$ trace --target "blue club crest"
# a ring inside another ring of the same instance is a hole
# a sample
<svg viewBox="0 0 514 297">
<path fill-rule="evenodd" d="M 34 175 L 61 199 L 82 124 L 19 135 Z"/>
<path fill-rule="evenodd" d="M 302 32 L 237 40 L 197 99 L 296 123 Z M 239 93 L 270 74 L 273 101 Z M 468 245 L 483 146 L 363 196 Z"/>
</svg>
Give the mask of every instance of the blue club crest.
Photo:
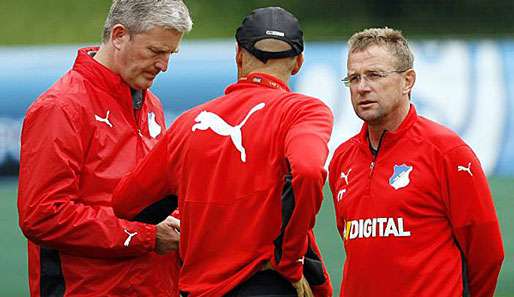
<svg viewBox="0 0 514 297">
<path fill-rule="evenodd" d="M 390 178 L 389 180 L 389 184 L 396 190 L 397 190 L 406 186 L 410 183 L 410 180 L 409 176 L 413 169 L 413 166 L 409 166 L 405 164 L 400 164 L 402 165 L 394 165 L 394 169 L 393 174 Z"/>
</svg>

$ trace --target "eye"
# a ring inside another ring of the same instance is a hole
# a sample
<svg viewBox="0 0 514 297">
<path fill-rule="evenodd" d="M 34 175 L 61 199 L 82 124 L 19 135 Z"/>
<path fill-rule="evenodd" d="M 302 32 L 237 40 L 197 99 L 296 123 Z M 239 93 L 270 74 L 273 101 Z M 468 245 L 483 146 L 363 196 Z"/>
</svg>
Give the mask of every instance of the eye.
<svg viewBox="0 0 514 297">
<path fill-rule="evenodd" d="M 384 76 L 383 75 L 383 74 L 379 72 L 373 71 L 369 71 L 371 72 L 366 73 L 366 75 L 368 78 L 368 79 L 372 80 L 376 80 Z"/>
<path fill-rule="evenodd" d="M 154 48 L 150 48 L 152 47 L 148 48 L 147 48 L 149 52 L 153 55 L 157 55 L 158 54 L 158 50 L 157 50 Z"/>
<path fill-rule="evenodd" d="M 356 74 L 348 76 L 348 81 L 351 83 L 356 83 L 360 80 L 360 76 Z"/>
</svg>

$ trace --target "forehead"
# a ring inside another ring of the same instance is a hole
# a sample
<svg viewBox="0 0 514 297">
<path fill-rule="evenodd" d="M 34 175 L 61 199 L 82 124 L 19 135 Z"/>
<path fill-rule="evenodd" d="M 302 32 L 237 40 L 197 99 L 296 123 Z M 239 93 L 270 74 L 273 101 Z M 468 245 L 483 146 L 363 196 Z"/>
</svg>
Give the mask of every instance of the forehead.
<svg viewBox="0 0 514 297">
<path fill-rule="evenodd" d="M 355 52 L 349 52 L 348 57 L 347 64 L 348 72 L 354 72 L 370 70 L 390 70 L 390 68 L 394 67 L 396 62 L 396 58 L 391 54 L 387 48 L 378 45 L 374 45 L 361 51 Z"/>
<path fill-rule="evenodd" d="M 177 49 L 181 40 L 183 33 L 179 32 L 175 30 L 161 27 L 154 27 L 142 33 L 135 34 L 133 39 L 135 43 L 145 46 L 152 46 L 161 48 L 167 50 L 171 51 Z"/>
</svg>

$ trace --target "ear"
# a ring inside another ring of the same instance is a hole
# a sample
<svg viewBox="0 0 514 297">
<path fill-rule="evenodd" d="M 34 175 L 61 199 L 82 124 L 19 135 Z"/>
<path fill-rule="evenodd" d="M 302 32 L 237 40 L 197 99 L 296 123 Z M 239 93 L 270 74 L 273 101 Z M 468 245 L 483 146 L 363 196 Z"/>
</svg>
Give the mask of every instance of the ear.
<svg viewBox="0 0 514 297">
<path fill-rule="evenodd" d="M 414 69 L 410 69 L 406 71 L 404 81 L 403 94 L 408 94 L 410 98 L 410 95 L 411 93 L 416 80 L 416 71 L 415 73 Z"/>
<path fill-rule="evenodd" d="M 242 50 L 236 42 L 236 64 L 239 70 L 240 69 L 242 68 L 243 60 L 243 52 Z"/>
<path fill-rule="evenodd" d="M 302 52 L 301 54 L 296 57 L 296 62 L 294 67 L 291 73 L 291 75 L 293 75 L 297 74 L 302 66 L 304 61 L 304 56 Z"/>
<path fill-rule="evenodd" d="M 119 50 L 122 47 L 123 43 L 127 42 L 130 38 L 130 35 L 128 31 L 123 25 L 119 24 L 117 24 L 112 28 L 111 33 L 111 43 L 114 48 Z"/>
</svg>

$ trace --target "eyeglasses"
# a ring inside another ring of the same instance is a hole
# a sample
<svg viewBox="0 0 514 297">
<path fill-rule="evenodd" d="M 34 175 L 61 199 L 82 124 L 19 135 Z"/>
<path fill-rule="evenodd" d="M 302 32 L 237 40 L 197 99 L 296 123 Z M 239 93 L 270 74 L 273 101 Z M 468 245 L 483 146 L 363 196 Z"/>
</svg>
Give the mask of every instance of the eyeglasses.
<svg viewBox="0 0 514 297">
<path fill-rule="evenodd" d="M 351 87 L 359 84 L 361 80 L 362 79 L 367 80 L 366 81 L 371 83 L 376 82 L 383 78 L 384 78 L 393 73 L 401 73 L 405 72 L 411 68 L 408 68 L 403 70 L 381 71 L 368 71 L 361 75 L 362 74 L 356 74 L 350 75 L 342 79 L 342 81 L 346 87 Z"/>
</svg>

